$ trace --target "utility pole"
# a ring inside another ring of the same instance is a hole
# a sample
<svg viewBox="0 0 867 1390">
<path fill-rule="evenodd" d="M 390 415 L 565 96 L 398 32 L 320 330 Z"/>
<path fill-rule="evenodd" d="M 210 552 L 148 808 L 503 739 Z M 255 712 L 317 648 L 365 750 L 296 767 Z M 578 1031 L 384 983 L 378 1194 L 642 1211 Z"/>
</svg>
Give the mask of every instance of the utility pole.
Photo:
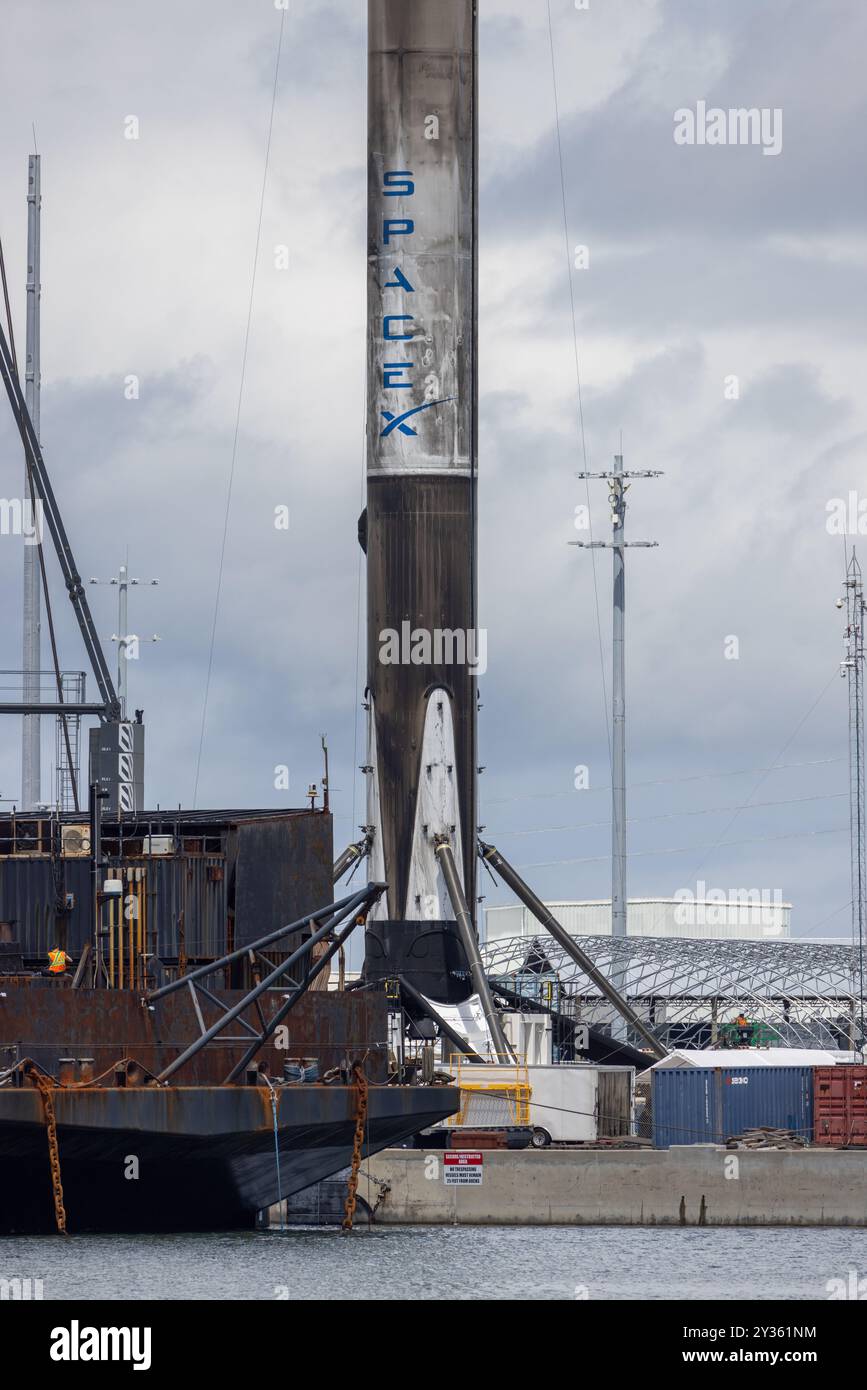
<svg viewBox="0 0 867 1390">
<path fill-rule="evenodd" d="M 600 479 L 608 482 L 612 524 L 612 541 L 570 542 L 581 548 L 611 548 L 613 555 L 612 719 L 612 937 L 625 938 L 627 934 L 626 786 L 625 649 L 625 549 L 629 547 L 654 548 L 659 544 L 653 541 L 625 541 L 626 494 L 633 479 L 662 477 L 658 470 L 624 472 L 622 454 L 614 455 L 614 469 L 607 472 L 579 472 L 576 476 L 581 479 Z M 618 1036 L 623 1029 L 619 1017 L 615 1025 Z M 615 978 L 615 987 L 621 982 Z"/>
<path fill-rule="evenodd" d="M 864 936 L 866 871 L 865 858 L 865 791 L 863 694 L 865 605 L 861 569 L 853 546 L 844 584 L 847 623 L 844 641 L 845 656 L 841 664 L 841 676 L 848 676 L 849 714 L 850 838 L 853 946 L 857 949 L 859 1012 L 859 1035 L 857 1052 L 862 1063 L 864 1055 Z M 843 600 L 838 600 L 838 607 L 843 608 Z"/>
<path fill-rule="evenodd" d="M 41 606 L 39 552 L 41 530 L 38 507 L 41 502 L 30 467 L 25 463 L 22 516 L 33 510 L 25 537 L 23 583 L 23 700 L 34 705 L 41 700 Z M 37 439 L 40 434 L 40 401 L 41 379 L 40 354 L 40 232 L 41 208 L 40 155 L 29 155 L 27 204 L 28 209 L 27 248 L 25 399 Z M 41 799 L 41 723 L 39 714 L 24 714 L 22 725 L 22 806 L 25 811 L 33 811 Z"/>
<path fill-rule="evenodd" d="M 136 635 L 128 632 L 128 591 L 130 586 L 139 586 L 144 582 L 152 586 L 158 585 L 160 580 L 154 579 L 147 581 L 128 577 L 128 567 L 125 563 L 119 567 L 118 575 L 106 580 L 91 578 L 89 582 L 94 585 L 105 584 L 118 587 L 118 632 L 112 635 L 112 641 L 118 643 L 118 694 L 121 720 L 127 719 L 128 661 L 138 655 L 138 647 L 141 641 L 157 642 L 162 639 L 155 633 L 150 638 L 141 639 Z"/>
</svg>

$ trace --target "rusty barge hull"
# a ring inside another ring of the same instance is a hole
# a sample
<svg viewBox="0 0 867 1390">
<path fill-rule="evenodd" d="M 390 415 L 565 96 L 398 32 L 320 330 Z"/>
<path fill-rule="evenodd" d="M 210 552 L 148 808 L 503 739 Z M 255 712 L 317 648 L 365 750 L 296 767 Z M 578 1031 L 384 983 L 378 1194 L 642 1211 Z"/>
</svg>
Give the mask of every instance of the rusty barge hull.
<svg viewBox="0 0 867 1390">
<path fill-rule="evenodd" d="M 351 1161 L 355 1123 L 356 1091 L 349 1086 L 308 1084 L 282 1088 L 277 1091 L 278 1176 L 271 1091 L 263 1086 L 220 1086 L 60 1089 L 53 1092 L 65 1209 L 70 1233 L 217 1230 L 251 1228 L 257 1212 L 339 1171 Z M 39 1092 L 34 1087 L 0 1087 L 0 1235 L 52 1233 L 55 1227 L 47 1135 Z M 460 1106 L 458 1092 L 450 1087 L 370 1086 L 364 1154 L 375 1153 L 446 1117 Z"/>
<path fill-rule="evenodd" d="M 364 1153 L 373 1153 L 437 1122 L 460 1107 L 453 1088 L 386 1085 L 387 1006 L 381 992 L 310 992 L 288 1017 L 288 1043 L 282 1050 L 271 1041 L 258 1052 L 258 1084 L 225 1084 L 226 1075 L 241 1058 L 251 1039 L 237 1025 L 189 1060 L 175 1085 L 148 1082 L 194 1042 L 201 1029 L 186 990 L 160 1000 L 151 1009 L 135 991 L 75 989 L 43 977 L 23 982 L 0 978 L 0 1234 L 49 1233 L 55 1230 L 47 1129 L 39 1091 L 20 1074 L 29 1063 L 56 1080 L 86 1059 L 93 1081 L 55 1085 L 52 1092 L 67 1223 L 71 1233 L 250 1229 L 257 1212 L 347 1167 L 352 1157 L 357 1091 L 343 1084 L 280 1084 L 286 1058 L 316 1060 L 320 1073 L 361 1060 L 370 1083 Z M 199 1004 L 206 1023 L 244 996 L 242 991 L 217 989 Z M 275 988 L 259 997 L 264 1019 L 271 1018 L 286 996 Z M 278 1179 L 271 1091 L 265 1077 L 274 1078 L 277 1106 Z M 257 1023 L 253 1007 L 245 1016 Z"/>
</svg>

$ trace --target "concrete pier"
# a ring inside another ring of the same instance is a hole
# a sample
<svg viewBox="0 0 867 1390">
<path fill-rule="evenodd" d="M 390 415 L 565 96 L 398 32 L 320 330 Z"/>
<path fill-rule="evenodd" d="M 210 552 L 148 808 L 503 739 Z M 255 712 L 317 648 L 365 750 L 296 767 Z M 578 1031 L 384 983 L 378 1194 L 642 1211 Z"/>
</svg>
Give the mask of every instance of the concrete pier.
<svg viewBox="0 0 867 1390">
<path fill-rule="evenodd" d="M 455 1187 L 444 1182 L 443 1153 L 396 1149 L 384 1150 L 364 1162 L 372 1178 L 389 1187 L 375 1214 L 376 1224 L 643 1225 L 756 1225 L 867 1226 L 867 1151 L 733 1151 L 717 1146 L 689 1146 L 660 1151 L 547 1150 L 486 1151 L 483 1156 L 481 1185 Z"/>
</svg>

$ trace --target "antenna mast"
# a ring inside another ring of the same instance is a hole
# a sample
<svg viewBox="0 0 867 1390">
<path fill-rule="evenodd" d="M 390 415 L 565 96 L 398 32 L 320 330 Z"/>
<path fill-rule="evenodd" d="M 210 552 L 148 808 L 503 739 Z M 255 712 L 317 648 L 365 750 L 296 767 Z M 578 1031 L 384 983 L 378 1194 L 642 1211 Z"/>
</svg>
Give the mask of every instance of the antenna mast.
<svg viewBox="0 0 867 1390">
<path fill-rule="evenodd" d="M 625 938 L 627 934 L 626 769 L 625 702 L 625 550 L 627 546 L 653 548 L 659 543 L 652 541 L 625 541 L 626 494 L 631 479 L 660 477 L 661 473 L 655 470 L 624 472 L 622 454 L 614 455 L 614 469 L 607 472 L 579 472 L 576 476 L 582 479 L 602 479 L 608 481 L 612 526 L 612 541 L 570 542 L 582 548 L 611 548 L 613 553 L 612 710 L 612 906 L 612 937 Z M 623 1023 L 618 1015 L 611 1036 L 624 1037 Z M 612 979 L 616 989 L 623 983 L 615 972 Z"/>
<path fill-rule="evenodd" d="M 128 632 L 128 591 L 130 586 L 140 586 L 143 582 L 155 587 L 160 581 L 154 578 L 145 581 L 130 577 L 126 563 L 119 567 L 118 574 L 106 580 L 93 577 L 89 581 L 91 585 L 107 584 L 118 589 L 118 632 L 112 635 L 112 641 L 118 643 L 117 664 L 117 692 L 120 705 L 120 720 L 128 719 L 128 661 L 138 658 L 138 649 L 141 642 L 158 642 L 161 638 L 156 634 L 149 638 L 143 638 Z"/>
<path fill-rule="evenodd" d="M 40 155 L 31 154 L 28 161 L 28 216 L 27 241 L 25 400 L 36 438 L 40 436 L 40 301 L 41 293 L 40 250 L 41 194 Z M 23 701 L 35 705 L 40 702 L 41 648 L 41 604 L 39 554 L 41 539 L 38 516 L 33 515 L 24 547 L 23 596 Z M 41 723 L 39 714 L 24 714 L 22 724 L 22 808 L 28 811 L 34 810 L 41 799 Z M 26 459 L 22 513 L 40 502 L 29 464 Z"/>
<path fill-rule="evenodd" d="M 848 678 L 849 718 L 850 838 L 853 944 L 857 949 L 859 1012 L 858 1054 L 863 1062 L 864 1036 L 864 940 L 866 863 L 865 858 L 865 784 L 863 687 L 864 665 L 864 624 L 865 606 L 861 569 L 853 546 L 844 586 L 847 615 L 844 659 L 841 663 L 841 675 L 846 674 Z"/>
</svg>

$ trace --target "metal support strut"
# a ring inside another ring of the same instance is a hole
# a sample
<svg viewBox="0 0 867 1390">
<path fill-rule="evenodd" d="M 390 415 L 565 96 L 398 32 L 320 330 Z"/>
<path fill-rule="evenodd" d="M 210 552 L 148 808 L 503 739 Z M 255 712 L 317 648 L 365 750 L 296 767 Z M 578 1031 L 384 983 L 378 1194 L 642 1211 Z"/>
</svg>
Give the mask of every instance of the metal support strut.
<svg viewBox="0 0 867 1390">
<path fill-rule="evenodd" d="M 599 989 L 626 1022 L 639 1035 L 656 1058 L 661 1059 L 668 1055 L 667 1050 L 634 1011 L 629 1004 L 568 933 L 495 847 L 487 845 L 479 841 L 479 855 L 491 868 L 496 870 L 511 889 L 572 960 Z"/>
<path fill-rule="evenodd" d="M 421 995 L 405 977 L 401 975 L 397 977 L 401 990 L 416 1007 L 435 1023 L 443 1035 L 470 1061 L 476 1063 L 484 1063 L 485 1059 L 473 1050 L 465 1038 L 447 1023 L 431 1003 Z"/>
<path fill-rule="evenodd" d="M 252 1043 L 242 1058 L 226 1077 L 225 1085 L 237 1079 L 256 1053 L 273 1034 L 282 1021 L 295 1005 L 300 997 L 308 990 L 313 981 L 341 948 L 357 926 L 365 922 L 369 908 L 385 890 L 385 885 L 374 885 L 376 893 L 366 893 L 367 901 L 362 912 L 352 917 L 347 926 L 336 936 L 322 956 L 315 962 L 302 981 L 293 991 L 262 1030 L 256 1041 Z M 331 918 L 327 924 L 327 932 L 332 931 L 337 919 Z M 317 939 L 328 933 L 324 932 L 317 933 Z"/>
<path fill-rule="evenodd" d="M 514 1055 L 506 1037 L 495 1006 L 479 951 L 478 943 L 460 881 L 450 843 L 446 837 L 438 837 L 436 844 L 436 853 L 439 860 L 469 966 L 474 992 L 478 994 L 494 1042 L 498 1062 L 509 1062 Z"/>
<path fill-rule="evenodd" d="M 198 968 L 145 995 L 146 1002 L 150 1004 L 167 995 L 185 987 L 189 983 L 217 972 L 235 961 L 248 956 L 250 951 L 259 951 L 281 939 L 294 934 L 329 914 L 343 915 L 351 906 L 356 907 L 370 889 L 379 885 L 368 884 L 367 888 L 314 911 L 252 942 L 240 947 L 212 962 Z M 301 950 L 306 950 L 311 943 L 308 939 Z"/>
<path fill-rule="evenodd" d="M 262 1029 L 238 1065 L 227 1078 L 227 1082 L 233 1080 L 273 1032 L 279 1022 L 299 998 L 353 929 L 358 921 L 357 912 L 378 900 L 385 888 L 384 884 L 368 884 L 365 888 L 327 909 L 309 915 L 299 922 L 283 928 L 179 979 L 145 997 L 146 1002 L 151 1002 L 178 988 L 187 987 L 202 976 L 218 971 L 229 961 L 260 947 L 330 912 L 329 916 L 307 940 L 208 1028 L 161 1072 L 157 1080 L 162 1084 L 221 1032 L 302 959 L 348 915 L 352 914 L 352 921 L 306 975 L 277 1013 Z"/>
<path fill-rule="evenodd" d="M 369 853 L 372 841 L 370 835 L 366 835 L 363 839 L 348 846 L 341 854 L 333 865 L 333 882 L 337 883 L 340 879 L 352 865 L 358 862 Z"/>
</svg>

